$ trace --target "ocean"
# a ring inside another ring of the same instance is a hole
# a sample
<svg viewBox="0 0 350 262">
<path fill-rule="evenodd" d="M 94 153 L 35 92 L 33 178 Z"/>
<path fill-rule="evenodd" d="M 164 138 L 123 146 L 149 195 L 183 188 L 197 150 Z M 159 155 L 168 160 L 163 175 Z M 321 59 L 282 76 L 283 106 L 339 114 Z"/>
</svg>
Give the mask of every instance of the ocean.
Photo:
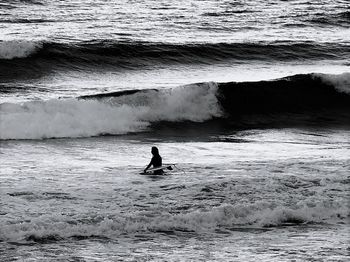
<svg viewBox="0 0 350 262">
<path fill-rule="evenodd" d="M 350 3 L 346 0 L 231 0 L 196 0 L 190 1 L 122 0 L 118 1 L 86 0 L 0 0 L 0 261 L 287 261 L 348 261 L 350 256 L 350 21 Z M 152 146 L 157 146 L 164 164 L 176 164 L 164 175 L 140 175 L 150 161 Z"/>
</svg>

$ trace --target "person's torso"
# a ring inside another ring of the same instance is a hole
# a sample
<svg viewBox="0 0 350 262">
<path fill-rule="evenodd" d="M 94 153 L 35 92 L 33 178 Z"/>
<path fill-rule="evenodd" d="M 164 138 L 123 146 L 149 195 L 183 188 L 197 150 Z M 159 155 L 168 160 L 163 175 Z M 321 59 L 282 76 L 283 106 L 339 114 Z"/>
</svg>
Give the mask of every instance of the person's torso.
<svg viewBox="0 0 350 262">
<path fill-rule="evenodd" d="M 155 167 L 161 167 L 162 165 L 162 159 L 160 155 L 156 155 L 158 156 L 153 156 L 152 163 L 154 168 Z"/>
</svg>

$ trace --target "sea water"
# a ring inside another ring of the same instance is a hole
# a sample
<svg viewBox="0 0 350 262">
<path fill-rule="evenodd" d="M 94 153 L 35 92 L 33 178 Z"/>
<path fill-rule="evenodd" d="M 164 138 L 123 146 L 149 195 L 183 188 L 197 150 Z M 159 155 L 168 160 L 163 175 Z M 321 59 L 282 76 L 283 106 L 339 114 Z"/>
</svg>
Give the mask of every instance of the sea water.
<svg viewBox="0 0 350 262">
<path fill-rule="evenodd" d="M 0 162 L 0 261 L 347 261 L 349 257 L 350 137 L 349 14 L 347 1 L 140 1 L 33 1 L 0 1 Z M 152 145 L 158 147 L 164 163 L 176 164 L 165 176 L 139 175 L 150 161 Z"/>
<path fill-rule="evenodd" d="M 211 260 L 215 261 L 236 260 L 254 261 L 258 259 L 273 261 L 296 260 L 310 260 L 345 261 L 349 251 L 348 244 L 349 150 L 350 146 L 349 131 L 284 129 L 280 130 L 254 130 L 233 133 L 225 137 L 238 139 L 233 142 L 222 141 L 222 137 L 212 137 L 209 142 L 194 138 L 189 141 L 173 138 L 173 142 L 167 139 L 149 140 L 145 136 L 115 137 L 9 142 L 2 142 L 1 225 L 2 242 L 1 253 L 4 260 L 51 260 L 84 261 Z M 176 169 L 164 176 L 144 176 L 137 174 L 141 169 L 141 164 L 149 161 L 149 149 L 154 143 L 158 146 L 165 162 L 178 162 Z"/>
</svg>

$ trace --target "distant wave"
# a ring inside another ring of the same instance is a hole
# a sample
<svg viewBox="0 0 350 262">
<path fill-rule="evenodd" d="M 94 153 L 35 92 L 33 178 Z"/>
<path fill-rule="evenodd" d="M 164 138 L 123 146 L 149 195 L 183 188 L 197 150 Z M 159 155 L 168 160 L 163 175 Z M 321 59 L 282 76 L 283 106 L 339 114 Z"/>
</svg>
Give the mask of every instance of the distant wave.
<svg viewBox="0 0 350 262">
<path fill-rule="evenodd" d="M 100 67 L 112 67 L 116 70 L 132 70 L 147 66 L 151 66 L 175 64 L 209 64 L 226 62 L 237 63 L 252 61 L 270 62 L 283 61 L 313 60 L 332 59 L 350 60 L 349 45 L 345 44 L 305 42 L 272 42 L 244 43 L 202 43 L 174 44 L 143 42 L 126 42 L 104 41 L 72 43 L 37 42 L 19 41 L 2 41 L 0 45 L 0 79 L 7 79 L 28 76 L 38 72 L 42 73 L 52 69 L 60 70 L 65 69 L 76 70 Z"/>
<path fill-rule="evenodd" d="M 32 4 L 43 5 L 43 1 L 41 0 L 7 0 L 8 3 L 7 4 L 12 7 L 18 6 L 16 5 L 18 4 Z"/>
<path fill-rule="evenodd" d="M 327 25 L 340 27 L 341 26 L 346 27 L 348 28 L 350 24 L 350 11 L 344 11 L 346 12 L 333 13 L 325 14 L 321 14 L 317 15 L 307 21 L 314 24 L 318 24 L 322 26 L 323 26 Z"/>
<path fill-rule="evenodd" d="M 11 24 L 11 23 L 28 24 L 34 23 L 36 24 L 41 23 L 56 22 L 56 20 L 50 19 L 22 19 L 24 18 L 8 19 L 0 18 L 0 23 L 7 23 Z"/>
<path fill-rule="evenodd" d="M 155 90 L 133 90 L 83 96 L 76 99 L 62 99 L 27 102 L 22 104 L 4 103 L 0 105 L 0 115 L 1 119 L 0 132 L 0 139 L 35 139 L 69 137 L 85 137 L 103 135 L 120 135 L 135 132 L 140 132 L 152 129 L 152 125 L 162 123 L 177 123 L 182 126 L 184 122 L 206 122 L 212 119 L 220 119 L 225 122 L 229 121 L 238 127 L 247 127 L 264 123 L 269 124 L 272 120 L 286 124 L 296 124 L 311 121 L 314 125 L 335 122 L 350 126 L 350 73 L 345 73 L 340 75 L 323 75 L 317 74 L 297 75 L 275 80 L 254 82 L 208 83 L 194 84 L 171 89 Z"/>
</svg>

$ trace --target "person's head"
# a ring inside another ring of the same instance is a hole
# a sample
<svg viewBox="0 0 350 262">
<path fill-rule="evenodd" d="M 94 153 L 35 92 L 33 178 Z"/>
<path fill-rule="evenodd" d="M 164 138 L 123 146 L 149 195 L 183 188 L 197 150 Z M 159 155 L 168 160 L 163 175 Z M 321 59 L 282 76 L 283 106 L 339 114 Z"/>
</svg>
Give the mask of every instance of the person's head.
<svg viewBox="0 0 350 262">
<path fill-rule="evenodd" d="M 158 148 L 153 146 L 151 150 L 152 155 L 159 155 L 159 152 Z"/>
</svg>

